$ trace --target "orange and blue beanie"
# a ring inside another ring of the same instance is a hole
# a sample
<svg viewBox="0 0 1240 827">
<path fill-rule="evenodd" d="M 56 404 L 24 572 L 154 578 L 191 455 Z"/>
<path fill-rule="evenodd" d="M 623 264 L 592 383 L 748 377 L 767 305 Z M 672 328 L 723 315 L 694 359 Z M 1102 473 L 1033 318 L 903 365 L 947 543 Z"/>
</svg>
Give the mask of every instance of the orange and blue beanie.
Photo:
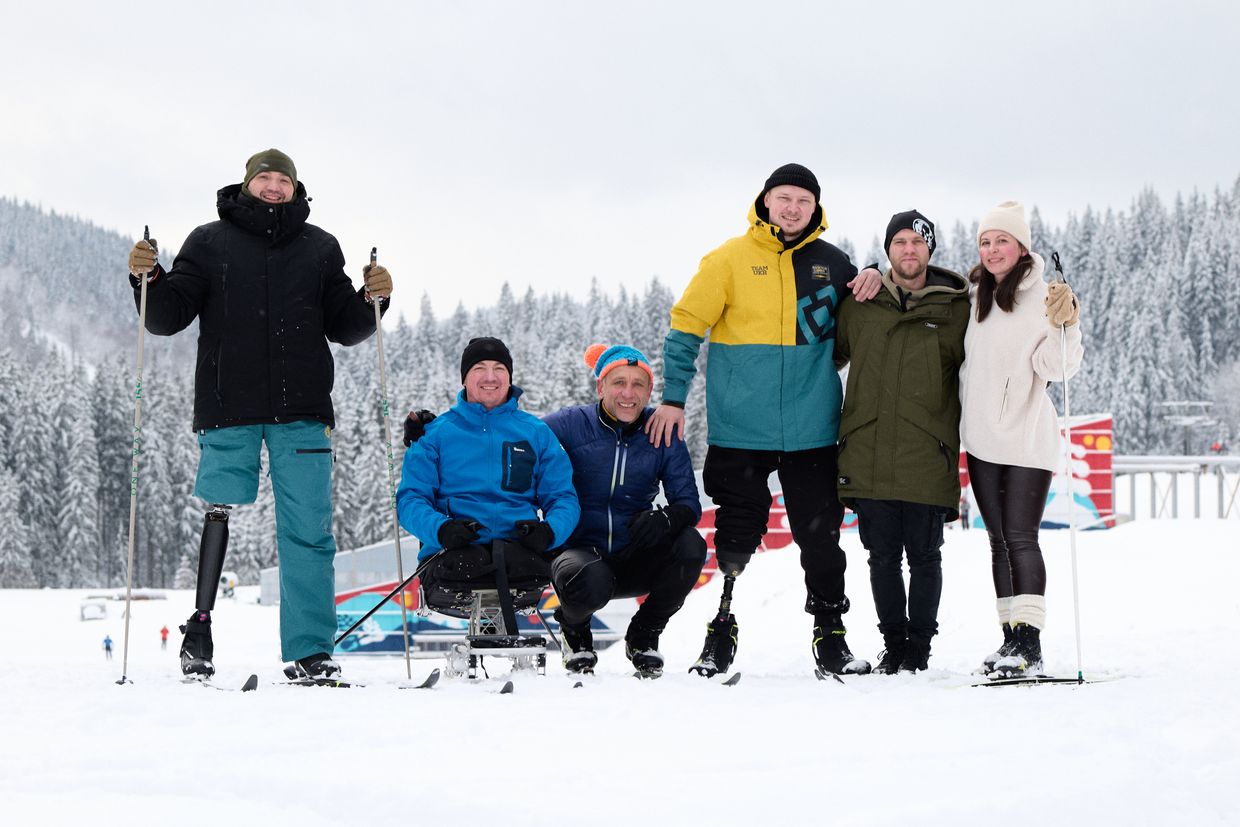
<svg viewBox="0 0 1240 827">
<path fill-rule="evenodd" d="M 608 346 L 601 344 L 591 344 L 584 353 L 584 361 L 593 371 L 596 377 L 601 380 L 615 367 L 624 366 L 636 366 L 642 368 L 654 383 L 653 372 L 647 358 L 640 350 L 628 345 L 618 345 Z"/>
</svg>

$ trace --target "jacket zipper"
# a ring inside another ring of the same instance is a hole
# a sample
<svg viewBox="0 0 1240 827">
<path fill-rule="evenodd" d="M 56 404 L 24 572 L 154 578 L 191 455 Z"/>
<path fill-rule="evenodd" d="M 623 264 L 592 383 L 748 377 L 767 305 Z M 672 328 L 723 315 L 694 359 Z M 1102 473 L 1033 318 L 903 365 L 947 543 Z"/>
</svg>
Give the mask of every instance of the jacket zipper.
<svg viewBox="0 0 1240 827">
<path fill-rule="evenodd" d="M 1008 398 L 1008 392 L 1010 380 L 1009 376 L 1005 381 L 1000 413 L 999 422 L 1002 422 L 1006 411 L 1006 405 Z"/>
<path fill-rule="evenodd" d="M 612 499 L 617 486 L 617 475 L 621 467 L 622 459 L 622 454 L 621 441 L 618 436 L 613 463 L 613 469 L 609 494 L 607 512 L 608 528 L 607 550 L 610 555 L 613 549 L 613 522 Z"/>
</svg>

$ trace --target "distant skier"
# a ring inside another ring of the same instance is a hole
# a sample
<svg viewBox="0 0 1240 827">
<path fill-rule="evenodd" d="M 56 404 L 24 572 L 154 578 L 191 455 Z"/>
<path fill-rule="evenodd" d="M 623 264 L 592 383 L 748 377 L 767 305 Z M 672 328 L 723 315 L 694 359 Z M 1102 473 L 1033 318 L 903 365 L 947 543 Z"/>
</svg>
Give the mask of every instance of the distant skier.
<svg viewBox="0 0 1240 827">
<path fill-rule="evenodd" d="M 880 273 L 867 269 L 860 277 L 846 253 L 820 238 L 827 227 L 817 179 L 808 168 L 789 163 L 772 172 L 748 212 L 748 231 L 707 254 L 670 315 L 671 329 L 664 344 L 664 398 L 644 426 L 652 443 L 670 445 L 677 430 L 684 433 L 684 407 L 700 348 L 708 332 L 710 369 L 706 379 L 708 432 L 703 484 L 717 506 L 714 542 L 720 571 L 736 575 L 743 571 L 766 533 L 772 496 L 766 483 L 771 472 L 779 475 L 791 533 L 800 550 L 807 595 L 805 610 L 814 616 L 812 650 L 817 667 L 824 672 L 869 672 L 869 663 L 854 658 L 844 640 L 843 614 L 850 609 L 843 582 L 847 560 L 838 540 L 844 510 L 836 495 L 836 440 L 842 396 L 840 380 L 832 365 L 836 308 L 851 291 L 859 301 L 871 299 L 880 290 Z"/>
<path fill-rule="evenodd" d="M 186 239 L 170 271 L 159 266 L 154 243 L 136 242 L 128 259 L 136 302 L 141 276 L 149 272 L 146 329 L 156 335 L 174 335 L 198 319 L 199 329 L 193 420 L 201 451 L 195 494 L 213 505 L 206 515 L 199 553 L 196 610 L 182 627 L 181 667 L 184 674 L 214 674 L 211 618 L 227 545 L 229 505 L 256 501 L 262 444 L 266 443 L 275 504 L 281 592 L 280 621 L 282 657 L 310 676 L 335 676 L 341 669 L 332 657 L 335 629 L 331 480 L 334 413 L 331 398 L 334 368 L 329 342 L 357 345 L 375 332 L 374 300 L 386 310 L 393 280 L 383 266 L 364 267 L 365 287 L 356 291 L 344 270 L 344 257 L 335 238 L 308 222 L 309 199 L 291 158 L 274 148 L 254 154 L 246 163 L 244 181 L 219 189 L 216 205 L 220 220 L 196 228 Z"/>
<path fill-rule="evenodd" d="M 169 633 L 169 628 L 165 625 L 160 629 L 161 645 L 161 650 L 166 650 Z"/>
<path fill-rule="evenodd" d="M 103 641 L 103 649 L 105 653 L 105 660 L 112 660 L 113 646 L 113 642 L 110 635 L 106 635 Z"/>
<path fill-rule="evenodd" d="M 565 643 L 564 662 L 569 671 L 591 671 L 597 661 L 590 626 L 593 613 L 615 598 L 648 596 L 633 616 L 625 634 L 626 654 L 640 673 L 661 675 L 664 659 L 658 648 L 659 638 L 671 616 L 677 612 L 696 583 L 707 556 L 707 545 L 695 527 L 702 513 L 690 455 L 682 437 L 676 434 L 671 445 L 652 445 L 641 430 L 653 410 L 648 407 L 653 385 L 653 373 L 646 355 L 628 345 L 592 345 L 584 356 L 595 377 L 598 402 L 559 410 L 544 418 L 568 453 L 573 466 L 573 481 L 581 506 L 581 519 L 563 551 L 552 562 L 553 584 L 561 604 L 555 613 Z M 668 505 L 652 507 L 661 483 Z"/>
<path fill-rule="evenodd" d="M 945 520 L 955 521 L 960 495 L 958 463 L 960 410 L 958 372 L 964 357 L 964 338 L 969 319 L 968 284 L 963 275 L 929 264 L 936 247 L 935 225 L 919 212 L 914 210 L 894 214 L 887 226 L 884 245 L 890 264 L 883 276 L 883 291 L 864 305 L 846 297 L 839 310 L 835 355 L 837 368 L 852 360 L 840 423 L 838 488 L 840 499 L 857 513 L 861 540 L 869 554 L 870 584 L 885 648 L 874 671 L 881 674 L 927 670 L 942 589 L 941 550 Z M 907 556 L 909 575 L 907 599 L 902 564 Z"/>
<path fill-rule="evenodd" d="M 1005 640 L 999 650 L 983 659 L 983 670 L 1001 678 L 1042 672 L 1040 633 L 1046 622 L 1046 570 L 1037 536 L 1052 477 L 1060 456 L 1058 416 L 1046 390 L 1049 382 L 1068 379 L 1078 371 L 1083 353 L 1078 301 L 1066 283 L 1046 284 L 1044 259 L 1031 250 L 1031 233 L 1021 203 L 1010 201 L 999 204 L 979 224 L 977 234 L 980 261 L 970 272 L 972 317 L 965 339 L 966 358 L 961 373 L 962 437 L 972 489 L 989 537 L 997 610 Z"/>
</svg>

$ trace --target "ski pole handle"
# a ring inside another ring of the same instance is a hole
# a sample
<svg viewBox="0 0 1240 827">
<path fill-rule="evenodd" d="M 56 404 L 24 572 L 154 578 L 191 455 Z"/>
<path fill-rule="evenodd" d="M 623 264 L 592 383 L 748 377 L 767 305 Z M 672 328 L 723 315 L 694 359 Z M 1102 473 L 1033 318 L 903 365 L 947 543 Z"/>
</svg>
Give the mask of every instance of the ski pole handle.
<svg viewBox="0 0 1240 827">
<path fill-rule="evenodd" d="M 377 262 L 377 247 L 372 247 L 370 255 L 370 263 L 373 267 Z"/>
<path fill-rule="evenodd" d="M 1066 283 L 1061 262 L 1060 257 L 1057 251 L 1052 251 L 1052 259 L 1055 269 L 1055 282 L 1060 283 Z"/>
<path fill-rule="evenodd" d="M 149 242 L 150 238 L 149 225 L 144 225 L 144 240 Z"/>
</svg>

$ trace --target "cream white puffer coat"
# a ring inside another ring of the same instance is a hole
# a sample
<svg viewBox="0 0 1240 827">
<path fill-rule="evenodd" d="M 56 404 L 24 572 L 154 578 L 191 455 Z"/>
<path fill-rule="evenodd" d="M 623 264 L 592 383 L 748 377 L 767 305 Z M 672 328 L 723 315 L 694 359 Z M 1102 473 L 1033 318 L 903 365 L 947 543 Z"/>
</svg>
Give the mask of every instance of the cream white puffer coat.
<svg viewBox="0 0 1240 827">
<path fill-rule="evenodd" d="M 965 356 L 960 375 L 962 448 L 974 456 L 991 463 L 1055 470 L 1059 460 L 1059 418 L 1046 389 L 1050 381 L 1064 381 L 1064 353 L 1061 330 L 1050 326 L 1047 320 L 1044 301 L 1047 293 L 1044 259 L 1032 252 L 1033 266 L 1018 287 L 1013 312 L 1004 312 L 995 304 L 984 322 L 977 322 L 975 285 L 970 291 L 971 319 L 965 335 Z M 1078 372 L 1083 353 L 1080 323 L 1066 327 L 1067 378 Z"/>
</svg>

